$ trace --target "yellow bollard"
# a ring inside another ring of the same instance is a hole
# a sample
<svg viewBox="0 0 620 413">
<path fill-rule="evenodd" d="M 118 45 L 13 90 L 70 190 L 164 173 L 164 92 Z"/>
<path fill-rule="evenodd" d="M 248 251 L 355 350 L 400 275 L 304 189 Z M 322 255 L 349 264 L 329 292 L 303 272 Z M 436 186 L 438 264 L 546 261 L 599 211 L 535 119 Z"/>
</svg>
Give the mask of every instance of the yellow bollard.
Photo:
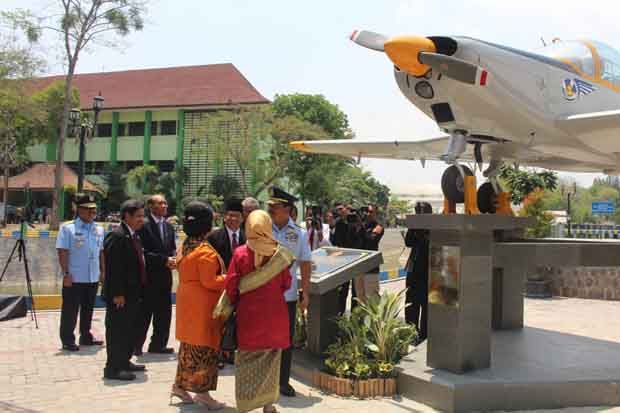
<svg viewBox="0 0 620 413">
<path fill-rule="evenodd" d="M 512 210 L 510 201 L 511 195 L 509 192 L 501 192 L 496 195 L 496 204 L 497 202 L 496 213 L 497 215 L 514 216 L 514 211 Z"/>
<path fill-rule="evenodd" d="M 444 198 L 443 212 L 442 213 L 443 215 L 447 215 L 456 213 L 456 203 L 447 199 L 448 198 Z"/>
<path fill-rule="evenodd" d="M 464 208 L 467 215 L 476 215 L 480 214 L 477 203 L 477 195 L 476 176 L 465 176 L 464 181 L 464 186 L 465 204 Z"/>
</svg>

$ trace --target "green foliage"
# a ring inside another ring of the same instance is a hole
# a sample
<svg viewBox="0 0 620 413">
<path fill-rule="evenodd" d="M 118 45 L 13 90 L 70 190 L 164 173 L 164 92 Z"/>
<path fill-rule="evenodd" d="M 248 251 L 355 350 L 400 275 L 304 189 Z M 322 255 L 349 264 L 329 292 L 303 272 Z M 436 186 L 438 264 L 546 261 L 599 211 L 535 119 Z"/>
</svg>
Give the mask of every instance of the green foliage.
<svg viewBox="0 0 620 413">
<path fill-rule="evenodd" d="M 412 212 L 414 208 L 411 202 L 408 200 L 398 198 L 396 195 L 392 195 L 389 201 L 388 207 L 386 213 L 386 223 L 390 226 L 397 226 L 398 217 L 403 216 Z"/>
<path fill-rule="evenodd" d="M 405 290 L 398 293 L 384 292 L 381 296 L 377 295 L 370 297 L 366 303 L 360 303 L 352 314 L 339 317 L 336 321 L 340 332 L 337 341 L 327 348 L 325 366 L 329 373 L 342 378 L 364 379 L 371 377 L 392 377 L 394 373 L 394 368 L 409 351 L 410 344 L 417 335 L 415 328 L 399 318 L 402 306 Z"/>
<path fill-rule="evenodd" d="M 534 225 L 526 229 L 526 235 L 535 238 L 543 238 L 549 236 L 551 232 L 551 224 L 553 220 L 553 216 L 546 211 L 543 203 L 544 190 L 538 188 L 529 194 L 525 199 L 523 203 L 523 207 L 519 213 L 520 216 L 529 217 L 534 217 L 536 220 Z"/>
<path fill-rule="evenodd" d="M 226 200 L 234 197 L 238 195 L 241 191 L 241 187 L 238 181 L 233 177 L 228 176 L 224 175 L 216 175 L 212 180 L 210 186 L 210 193 L 215 195 L 221 197 Z"/>
<path fill-rule="evenodd" d="M 353 135 L 349 127 L 348 119 L 345 113 L 336 105 L 330 102 L 323 95 L 313 95 L 296 93 L 288 95 L 276 95 L 273 104 L 273 111 L 277 117 L 292 116 L 321 127 L 328 135 L 330 139 L 339 139 L 352 137 Z"/>
<path fill-rule="evenodd" d="M 33 98 L 36 103 L 42 107 L 46 108 L 47 116 L 46 115 L 45 129 L 42 135 L 43 139 L 48 142 L 55 142 L 59 135 L 59 130 L 62 118 L 65 94 L 65 81 L 56 81 L 46 88 L 34 94 Z M 72 92 L 70 102 L 70 107 L 79 107 L 80 103 L 80 97 L 79 92 L 76 88 L 72 88 Z"/>
<path fill-rule="evenodd" d="M 145 195 L 154 193 L 155 188 L 161 175 L 160 171 L 156 166 L 147 164 L 134 168 L 127 172 L 126 181 L 130 185 L 129 194 L 130 197 L 138 198 Z"/>
<path fill-rule="evenodd" d="M 125 191 L 126 182 L 125 171 L 121 165 L 116 165 L 108 164 L 104 172 L 103 179 L 107 188 L 106 195 L 102 202 L 102 209 L 109 212 L 116 212 L 120 210 L 120 205 L 127 199 L 127 195 Z"/>
<path fill-rule="evenodd" d="M 502 180 L 508 187 L 511 193 L 513 203 L 519 204 L 532 192 L 537 189 L 554 190 L 557 186 L 558 178 L 556 173 L 551 171 L 533 172 L 508 165 L 503 165 L 501 169 L 500 176 Z"/>
</svg>

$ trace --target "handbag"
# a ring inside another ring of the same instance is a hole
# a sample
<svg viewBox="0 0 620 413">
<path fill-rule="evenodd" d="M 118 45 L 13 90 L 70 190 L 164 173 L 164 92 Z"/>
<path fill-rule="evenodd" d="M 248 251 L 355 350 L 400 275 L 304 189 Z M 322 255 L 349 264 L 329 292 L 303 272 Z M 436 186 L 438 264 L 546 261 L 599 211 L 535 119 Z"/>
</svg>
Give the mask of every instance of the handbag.
<svg viewBox="0 0 620 413">
<path fill-rule="evenodd" d="M 221 341 L 220 346 L 221 351 L 226 352 L 232 352 L 236 351 L 238 346 L 237 335 L 236 312 L 236 303 L 234 309 L 232 313 L 226 320 L 224 324 L 222 337 Z"/>
</svg>

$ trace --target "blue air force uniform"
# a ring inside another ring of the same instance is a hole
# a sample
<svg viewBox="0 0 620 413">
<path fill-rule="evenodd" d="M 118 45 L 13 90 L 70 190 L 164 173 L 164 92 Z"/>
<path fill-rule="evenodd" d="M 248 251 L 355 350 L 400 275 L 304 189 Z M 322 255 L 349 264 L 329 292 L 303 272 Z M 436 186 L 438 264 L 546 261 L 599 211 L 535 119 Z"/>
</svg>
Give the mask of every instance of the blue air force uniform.
<svg viewBox="0 0 620 413">
<path fill-rule="evenodd" d="M 60 336 L 63 348 L 68 349 L 75 346 L 75 338 L 74 331 L 76 326 L 78 310 L 80 314 L 80 344 L 86 345 L 101 344 L 99 341 L 95 340 L 90 331 L 93 311 L 100 277 L 100 259 L 103 248 L 104 230 L 94 222 L 86 223 L 79 218 L 65 223 L 60 229 L 56 242 L 56 249 L 68 251 L 68 265 L 66 269 L 61 269 L 62 277 L 69 276 L 72 281 L 71 287 L 62 287 L 62 305 L 60 327 Z M 76 199 L 77 208 L 95 209 L 96 205 L 92 196 L 77 194 Z"/>
<path fill-rule="evenodd" d="M 285 299 L 288 305 L 291 346 L 287 349 L 283 350 L 281 362 L 280 379 L 280 385 L 281 393 L 286 396 L 292 396 L 296 393 L 289 383 L 292 358 L 292 348 L 295 331 L 296 315 L 296 311 L 298 296 L 298 278 L 301 274 L 299 272 L 299 262 L 312 261 L 311 250 L 306 230 L 296 225 L 290 217 L 288 223 L 281 229 L 274 224 L 273 227 L 273 234 L 275 239 L 284 246 L 294 253 L 296 260 L 290 270 L 292 277 L 292 281 L 291 288 L 285 292 Z M 270 194 L 269 205 L 281 204 L 285 206 L 292 207 L 299 199 L 276 187 L 271 187 Z"/>
</svg>

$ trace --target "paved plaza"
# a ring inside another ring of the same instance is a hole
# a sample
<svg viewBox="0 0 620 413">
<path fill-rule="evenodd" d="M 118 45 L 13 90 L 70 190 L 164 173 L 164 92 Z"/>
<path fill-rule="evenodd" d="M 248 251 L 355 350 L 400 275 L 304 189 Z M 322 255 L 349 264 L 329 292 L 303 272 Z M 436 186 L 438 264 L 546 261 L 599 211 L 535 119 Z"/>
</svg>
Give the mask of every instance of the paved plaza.
<svg viewBox="0 0 620 413">
<path fill-rule="evenodd" d="M 43 312 L 38 314 L 40 327 L 37 331 L 29 317 L 0 323 L 0 412 L 32 413 L 37 412 L 140 412 L 144 411 L 167 412 L 200 412 L 208 409 L 197 405 L 187 406 L 169 405 L 168 392 L 176 371 L 175 356 L 146 355 L 137 359 L 147 365 L 148 371 L 134 382 L 126 383 L 103 380 L 102 373 L 105 357 L 105 348 L 83 348 L 77 353 L 67 353 L 60 350 L 58 335 L 59 312 Z M 544 329 L 557 329 L 580 336 L 584 330 L 596 332 L 596 339 L 620 343 L 620 302 L 568 299 L 526 300 L 526 325 Z M 280 411 L 337 412 L 352 411 L 357 413 L 370 412 L 425 412 L 433 410 L 424 405 L 402 398 L 362 401 L 329 396 L 298 382 L 293 382 L 299 393 L 297 398 L 280 400 Z M 221 372 L 218 391 L 214 395 L 229 405 L 223 412 L 234 412 L 234 373 L 230 366 Z M 103 322 L 105 311 L 97 310 L 94 317 L 94 334 L 100 338 L 104 335 Z M 591 408 L 567 408 L 566 412 L 590 412 L 611 411 L 620 412 L 620 408 L 595 407 Z M 390 289 L 402 288 L 401 281 L 385 284 Z"/>
</svg>

